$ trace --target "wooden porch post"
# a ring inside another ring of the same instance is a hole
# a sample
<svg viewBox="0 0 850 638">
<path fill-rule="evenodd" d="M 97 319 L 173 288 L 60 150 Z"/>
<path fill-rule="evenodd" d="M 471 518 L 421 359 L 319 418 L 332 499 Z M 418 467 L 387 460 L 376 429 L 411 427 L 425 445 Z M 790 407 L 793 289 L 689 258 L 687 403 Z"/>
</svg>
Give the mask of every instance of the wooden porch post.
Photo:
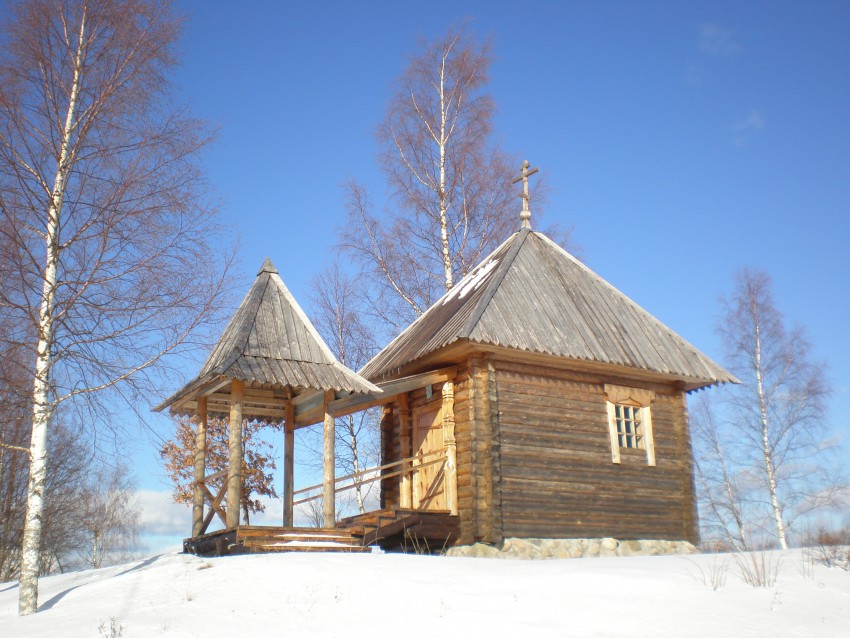
<svg viewBox="0 0 850 638">
<path fill-rule="evenodd" d="M 411 456 L 410 423 L 410 414 L 408 396 L 406 392 L 398 397 L 400 428 L 400 454 L 402 458 L 407 458 Z M 401 469 L 399 496 L 400 504 L 402 508 L 412 508 L 412 478 L 410 472 L 410 464 L 407 462 L 402 464 Z"/>
<path fill-rule="evenodd" d="M 447 504 L 452 515 L 458 515 L 457 490 L 457 472 L 454 407 L 454 384 L 451 380 L 443 383 L 442 396 L 443 436 L 447 451 L 445 470 L 445 486 Z"/>
<path fill-rule="evenodd" d="M 201 482 L 205 477 L 206 443 L 207 413 L 207 397 L 203 396 L 197 398 L 196 426 L 197 425 L 195 440 L 194 465 L 193 506 L 193 514 L 192 537 L 200 536 L 204 518 L 204 496 Z"/>
<path fill-rule="evenodd" d="M 329 403 L 335 399 L 335 394 L 333 390 L 327 390 L 324 397 L 323 408 L 324 412 L 323 433 L 323 464 L 324 468 L 323 479 L 323 527 L 332 528 L 336 527 L 335 514 L 335 419 L 329 412 Z"/>
<path fill-rule="evenodd" d="M 242 439 L 243 409 L 244 383 L 240 380 L 233 380 L 231 384 L 231 401 L 229 421 L 229 457 L 227 493 L 226 528 L 234 528 L 239 526 L 242 490 L 241 479 L 242 462 L 243 458 Z"/>
<path fill-rule="evenodd" d="M 294 416 L 294 407 L 290 400 L 286 406 L 284 448 L 284 510 L 283 523 L 284 527 L 293 527 L 293 504 L 294 482 L 294 431 L 295 427 Z"/>
</svg>

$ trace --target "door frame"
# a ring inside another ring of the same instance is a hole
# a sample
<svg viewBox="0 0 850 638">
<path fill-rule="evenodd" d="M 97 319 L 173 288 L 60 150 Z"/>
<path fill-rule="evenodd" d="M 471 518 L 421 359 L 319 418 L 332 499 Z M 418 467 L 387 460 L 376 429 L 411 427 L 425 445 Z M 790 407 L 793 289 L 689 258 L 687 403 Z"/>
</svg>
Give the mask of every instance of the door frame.
<svg viewBox="0 0 850 638">
<path fill-rule="evenodd" d="M 444 406 L 442 400 L 436 399 L 415 407 L 411 412 L 411 452 L 414 459 L 419 455 L 419 448 L 413 449 L 419 440 L 419 418 L 422 414 L 435 411 L 443 440 L 442 449 L 447 450 L 444 429 Z M 422 508 L 421 503 L 419 472 L 424 470 L 415 470 L 411 472 L 412 492 L 412 507 L 416 509 L 423 509 L 427 511 L 428 507 Z M 443 489 L 443 498 L 446 507 L 440 509 L 449 509 L 448 496 L 446 488 L 447 475 L 446 475 L 445 460 L 436 473 L 434 477 L 442 475 Z M 438 429 L 429 426 L 429 430 Z"/>
</svg>

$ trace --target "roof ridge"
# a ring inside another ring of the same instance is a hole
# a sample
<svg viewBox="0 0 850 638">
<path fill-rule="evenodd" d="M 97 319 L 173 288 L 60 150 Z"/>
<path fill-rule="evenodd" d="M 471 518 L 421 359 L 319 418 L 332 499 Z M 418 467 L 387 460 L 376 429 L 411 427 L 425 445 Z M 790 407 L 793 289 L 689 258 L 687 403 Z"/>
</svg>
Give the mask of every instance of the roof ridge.
<svg viewBox="0 0 850 638">
<path fill-rule="evenodd" d="M 252 329 L 256 322 L 259 308 L 261 304 L 270 279 L 270 273 L 266 272 L 267 277 L 262 288 L 257 295 L 256 300 L 252 299 L 250 306 L 245 309 L 246 313 L 251 310 L 249 323 L 244 331 L 244 336 L 234 340 L 234 344 L 230 353 L 217 368 L 220 373 L 224 373 L 236 360 L 245 355 L 245 351 Z M 258 275 L 249 293 L 254 291 L 254 289 L 259 287 L 260 281 L 260 276 L 265 273 L 262 270 Z M 245 326 L 240 326 L 240 328 L 245 328 Z"/>
<path fill-rule="evenodd" d="M 625 300 L 631 308 L 639 314 L 643 320 L 647 320 L 658 330 L 665 332 L 682 346 L 691 351 L 698 359 L 705 371 L 711 375 L 717 376 L 718 371 L 726 372 L 733 380 L 738 381 L 735 377 L 727 372 L 716 362 L 662 321 L 625 293 L 597 273 L 543 233 L 537 232 L 537 236 L 569 258 L 573 263 L 591 277 L 594 282 L 602 285 Z M 650 346 L 658 353 L 658 345 L 654 340 L 650 340 Z M 712 366 L 718 370 L 711 370 Z"/>
<path fill-rule="evenodd" d="M 320 350 L 325 356 L 327 361 L 321 363 L 325 365 L 330 365 L 341 372 L 347 377 L 354 375 L 352 378 L 360 383 L 366 383 L 370 390 L 377 390 L 377 387 L 341 362 L 336 356 L 319 333 L 310 319 L 298 303 L 277 272 L 269 275 L 270 279 L 275 277 L 275 283 L 283 296 L 289 304 L 293 312 L 302 322 L 309 335 L 313 338 Z"/>
<path fill-rule="evenodd" d="M 288 304 L 297 318 L 301 321 L 309 336 L 313 338 L 322 354 L 329 360 L 321 363 L 331 363 L 336 361 L 336 357 L 316 329 L 312 322 L 298 303 L 283 281 L 279 274 L 275 273 L 269 278 L 276 277 L 275 283 L 282 295 L 284 299 Z"/>
<path fill-rule="evenodd" d="M 469 338 L 472 331 L 483 315 L 505 278 L 512 264 L 531 231 L 529 228 L 522 228 L 516 233 L 516 237 L 507 254 L 498 267 L 496 272 L 489 282 L 486 290 L 483 296 L 477 304 L 473 313 L 468 319 L 462 331 L 458 334 L 458 338 Z"/>
<path fill-rule="evenodd" d="M 385 352 L 396 344 L 402 341 L 406 335 L 413 333 L 418 329 L 422 322 L 426 321 L 433 308 L 439 305 L 447 303 L 449 299 L 459 294 L 463 287 L 461 285 L 467 277 L 472 277 L 478 271 L 496 254 L 502 250 L 504 246 L 508 244 L 515 233 L 504 240 L 494 249 L 480 262 L 465 275 L 463 276 L 457 284 L 445 292 L 422 313 L 418 316 L 399 333 L 394 337 L 377 353 L 357 371 L 360 374 L 368 373 L 368 368 Z"/>
</svg>

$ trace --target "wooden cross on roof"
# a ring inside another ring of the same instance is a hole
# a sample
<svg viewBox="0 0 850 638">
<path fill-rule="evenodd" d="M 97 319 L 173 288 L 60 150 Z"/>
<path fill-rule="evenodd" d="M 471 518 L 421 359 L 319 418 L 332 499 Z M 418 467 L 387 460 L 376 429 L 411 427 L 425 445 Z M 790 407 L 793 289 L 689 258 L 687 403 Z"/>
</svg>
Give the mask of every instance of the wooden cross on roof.
<svg viewBox="0 0 850 638">
<path fill-rule="evenodd" d="M 538 167 L 529 170 L 530 164 L 527 160 L 523 160 L 521 167 L 521 175 L 512 180 L 512 185 L 522 180 L 523 184 L 523 190 L 521 195 L 522 201 L 522 209 L 520 214 L 521 224 L 521 228 L 530 228 L 530 224 L 531 212 L 529 206 L 529 200 L 530 198 L 528 184 L 528 177 L 539 171 Z"/>
</svg>

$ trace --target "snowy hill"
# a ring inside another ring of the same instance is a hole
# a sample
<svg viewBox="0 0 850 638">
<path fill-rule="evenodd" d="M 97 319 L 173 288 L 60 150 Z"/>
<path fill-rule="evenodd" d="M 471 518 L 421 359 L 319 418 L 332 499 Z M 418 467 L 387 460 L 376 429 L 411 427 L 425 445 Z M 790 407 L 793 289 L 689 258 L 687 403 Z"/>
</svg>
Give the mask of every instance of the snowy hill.
<svg viewBox="0 0 850 638">
<path fill-rule="evenodd" d="M 207 559 L 171 553 L 120 566 L 50 577 L 41 581 L 39 614 L 17 618 L 17 584 L 0 583 L 0 636 L 6 637 L 195 636 L 209 638 L 264 636 L 476 636 L 826 636 L 850 636 L 850 573 L 813 564 L 798 551 L 766 554 L 768 564 L 779 565 L 775 586 L 757 589 L 743 582 L 736 560 L 726 555 L 643 557 L 529 561 L 399 555 L 307 554 L 263 555 Z M 714 590 L 711 577 L 720 577 L 725 565 L 726 581 Z"/>
</svg>

